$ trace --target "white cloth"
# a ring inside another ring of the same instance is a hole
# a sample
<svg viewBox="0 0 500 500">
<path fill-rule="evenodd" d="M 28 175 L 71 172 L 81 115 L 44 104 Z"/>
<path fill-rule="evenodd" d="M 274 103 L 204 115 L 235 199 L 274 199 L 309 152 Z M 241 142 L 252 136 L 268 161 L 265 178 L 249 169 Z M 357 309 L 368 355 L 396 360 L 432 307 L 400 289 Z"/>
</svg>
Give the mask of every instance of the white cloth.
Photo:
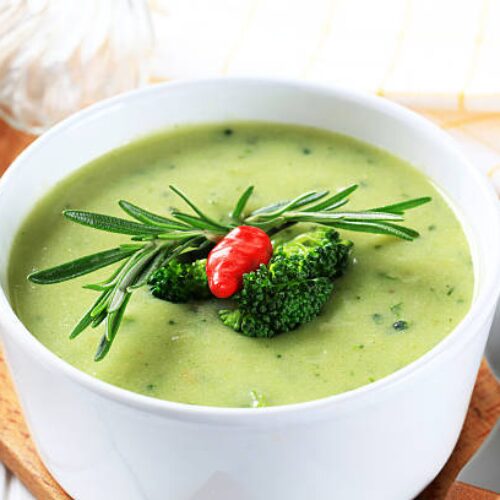
<svg viewBox="0 0 500 500">
<path fill-rule="evenodd" d="M 156 42 L 152 78 L 163 79 L 224 75 L 263 75 L 301 78 L 333 83 L 384 95 L 405 104 L 421 108 L 478 111 L 500 111 L 500 0 L 194 0 L 150 0 Z"/>
</svg>

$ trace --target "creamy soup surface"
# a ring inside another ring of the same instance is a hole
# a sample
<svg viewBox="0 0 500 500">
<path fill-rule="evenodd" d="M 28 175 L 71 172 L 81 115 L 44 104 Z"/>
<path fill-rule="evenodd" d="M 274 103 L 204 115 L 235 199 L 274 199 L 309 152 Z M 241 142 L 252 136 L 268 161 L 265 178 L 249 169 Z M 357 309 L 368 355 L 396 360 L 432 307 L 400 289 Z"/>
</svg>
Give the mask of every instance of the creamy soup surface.
<svg viewBox="0 0 500 500">
<path fill-rule="evenodd" d="M 254 405 L 254 394 L 262 395 L 269 406 L 307 401 L 347 391 L 375 381 L 407 365 L 433 347 L 455 327 L 470 307 L 474 279 L 470 253 L 463 230 L 450 206 L 427 178 L 401 159 L 355 140 L 316 129 L 261 123 L 234 123 L 205 126 L 181 127 L 149 136 L 113 151 L 87 165 L 56 186 L 36 206 L 22 226 L 13 248 L 10 265 L 10 294 L 16 313 L 35 337 L 57 355 L 78 368 L 102 380 L 139 393 L 171 401 L 213 406 L 246 407 Z M 421 237 L 410 243 L 390 237 L 341 231 L 342 237 L 354 241 L 353 259 L 319 318 L 294 331 L 269 339 L 247 338 L 222 325 L 217 315 L 220 300 L 175 305 L 152 297 L 145 287 L 134 294 L 112 349 L 102 362 L 92 360 L 102 332 L 102 326 L 69 340 L 67 335 L 95 298 L 96 293 L 81 286 L 109 275 L 110 268 L 62 284 L 43 286 L 30 283 L 25 277 L 33 270 L 45 268 L 128 241 L 128 237 L 90 229 L 64 220 L 61 210 L 75 208 L 124 217 L 116 202 L 122 198 L 155 212 L 167 214 L 170 207 L 183 204 L 167 187 L 172 183 L 186 192 L 214 217 L 225 218 L 242 190 L 252 183 L 256 188 L 249 209 L 317 189 L 338 190 L 355 182 L 361 186 L 352 196 L 349 208 L 362 209 L 429 194 L 434 201 L 407 214 L 407 224 L 421 232 Z M 398 321 L 407 321 L 408 329 L 399 331 L 392 326 Z"/>
</svg>

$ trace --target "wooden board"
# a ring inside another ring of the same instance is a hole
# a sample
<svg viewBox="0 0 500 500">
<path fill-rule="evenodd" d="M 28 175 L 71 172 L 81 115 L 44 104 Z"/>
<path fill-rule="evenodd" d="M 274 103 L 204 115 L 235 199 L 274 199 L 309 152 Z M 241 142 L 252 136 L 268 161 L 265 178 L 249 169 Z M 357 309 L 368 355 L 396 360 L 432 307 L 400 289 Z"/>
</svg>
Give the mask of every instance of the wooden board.
<svg viewBox="0 0 500 500">
<path fill-rule="evenodd" d="M 69 498 L 44 467 L 34 448 L 4 361 L 0 352 L 0 459 L 26 486 L 39 499 L 61 500 Z M 425 490 L 419 497 L 419 500 L 438 500 L 446 498 L 455 479 L 461 469 L 478 448 L 500 417 L 500 385 L 492 374 L 486 362 L 482 362 L 465 423 L 458 443 L 448 462 L 436 479 Z M 33 137 L 14 131 L 0 121 L 0 175 L 17 154 L 32 141 Z M 459 497 L 455 493 L 448 498 L 455 500 L 459 498 L 480 500 L 481 497 L 465 486 L 459 490 Z"/>
<path fill-rule="evenodd" d="M 13 129 L 0 120 L 0 176 L 6 170 L 9 165 L 21 151 L 29 145 L 36 137 L 22 133 Z"/>
<path fill-rule="evenodd" d="M 458 442 L 452 455 L 438 476 L 425 490 L 419 497 L 419 500 L 427 500 L 444 499 L 460 471 L 481 445 L 500 417 L 500 386 L 485 360 L 483 360 L 479 372 L 465 422 Z"/>
<path fill-rule="evenodd" d="M 50 475 L 40 460 L 32 442 L 7 370 L 3 357 L 0 352 L 0 461 L 21 480 L 26 487 L 37 498 L 44 499 L 59 500 L 70 498 Z"/>
</svg>

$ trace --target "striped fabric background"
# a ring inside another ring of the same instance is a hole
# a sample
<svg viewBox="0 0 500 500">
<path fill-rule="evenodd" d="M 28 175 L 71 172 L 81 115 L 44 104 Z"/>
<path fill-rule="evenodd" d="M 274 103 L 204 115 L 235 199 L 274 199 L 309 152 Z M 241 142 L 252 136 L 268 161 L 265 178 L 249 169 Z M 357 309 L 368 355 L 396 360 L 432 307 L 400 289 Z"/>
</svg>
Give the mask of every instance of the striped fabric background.
<svg viewBox="0 0 500 500">
<path fill-rule="evenodd" d="M 483 112 L 500 111 L 500 0 L 208 0 L 151 0 L 157 47 L 153 71 L 157 78 L 179 78 L 215 75 L 250 75 L 260 74 L 302 78 L 335 83 L 383 95 L 403 103 L 421 108 Z"/>
</svg>

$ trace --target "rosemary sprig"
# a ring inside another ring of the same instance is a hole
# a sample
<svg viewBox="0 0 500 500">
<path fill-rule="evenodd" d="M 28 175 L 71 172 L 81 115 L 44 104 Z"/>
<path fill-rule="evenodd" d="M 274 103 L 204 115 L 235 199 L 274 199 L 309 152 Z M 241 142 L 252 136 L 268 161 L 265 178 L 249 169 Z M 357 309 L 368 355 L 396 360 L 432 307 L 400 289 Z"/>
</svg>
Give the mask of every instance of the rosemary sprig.
<svg viewBox="0 0 500 500">
<path fill-rule="evenodd" d="M 249 225 L 259 227 L 273 235 L 297 223 L 317 224 L 354 231 L 388 235 L 410 241 L 419 236 L 417 231 L 395 223 L 404 221 L 405 212 L 431 201 L 431 197 L 423 197 L 362 211 L 338 211 L 349 202 L 348 197 L 357 189 L 358 185 L 352 185 L 332 195 L 329 191 L 312 191 L 304 193 L 291 200 L 283 201 L 263 207 L 246 214 L 246 207 L 254 189 L 252 185 L 242 193 L 230 215 L 230 223 L 221 222 L 205 214 L 189 197 L 175 186 L 169 188 L 189 206 L 193 213 L 187 213 L 173 208 L 169 218 L 156 214 L 124 200 L 119 201 L 120 208 L 134 220 L 77 210 L 67 210 L 62 213 L 66 219 L 94 229 L 131 236 L 134 242 L 82 257 L 48 269 L 31 273 L 27 278 L 36 284 L 51 284 L 66 281 L 123 261 L 106 279 L 98 283 L 89 283 L 83 287 L 99 292 L 98 298 L 79 321 L 70 334 L 72 340 L 89 327 L 95 328 L 104 322 L 105 330 L 95 355 L 96 362 L 103 359 L 109 351 L 119 329 L 128 303 L 134 290 L 147 284 L 152 274 L 171 259 L 184 255 L 191 257 L 206 255 L 213 244 L 238 225 Z"/>
<path fill-rule="evenodd" d="M 123 248 L 119 247 L 89 255 L 46 270 L 31 274 L 29 278 L 32 282 L 40 284 L 51 284 L 75 278 L 92 272 L 103 267 L 107 266 L 124 259 L 135 253 L 136 249 L 137 250 L 143 247 L 139 244 L 139 248 Z"/>
<path fill-rule="evenodd" d="M 404 221 L 404 215 L 407 210 L 417 207 L 430 201 L 431 197 L 422 197 L 368 210 L 352 212 L 342 212 L 336 211 L 349 202 L 348 197 L 357 189 L 359 185 L 352 185 L 329 197 L 329 191 L 316 191 L 305 193 L 290 201 L 273 204 L 254 211 L 242 222 L 248 225 L 254 225 L 274 234 L 284 228 L 299 222 L 315 223 L 341 229 L 378 234 L 386 234 L 410 241 L 419 236 L 417 232 L 394 223 Z"/>
</svg>

